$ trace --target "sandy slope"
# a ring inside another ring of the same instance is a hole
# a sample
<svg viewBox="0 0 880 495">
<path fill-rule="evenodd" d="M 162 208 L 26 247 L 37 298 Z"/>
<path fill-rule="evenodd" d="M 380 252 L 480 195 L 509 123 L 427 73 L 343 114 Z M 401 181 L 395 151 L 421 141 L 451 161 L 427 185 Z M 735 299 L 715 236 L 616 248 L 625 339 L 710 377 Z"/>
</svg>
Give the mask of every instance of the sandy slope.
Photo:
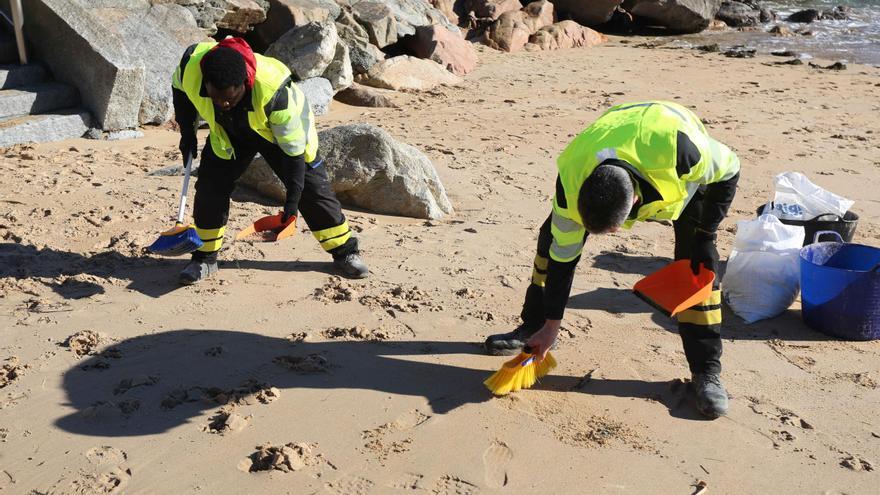
<svg viewBox="0 0 880 495">
<path fill-rule="evenodd" d="M 0 377 L 0 492 L 5 493 L 403 493 L 693 493 L 696 480 L 707 481 L 710 493 L 878 493 L 880 461 L 880 343 L 837 342 L 803 327 L 797 305 L 780 318 L 748 326 L 726 315 L 725 378 L 733 398 L 729 417 L 712 422 L 696 419 L 685 394 L 686 368 L 674 324 L 635 299 L 628 290 L 639 277 L 663 265 L 672 253 L 671 227 L 641 224 L 631 232 L 592 239 L 576 278 L 557 357 L 561 367 L 537 389 L 492 400 L 480 383 L 501 361 L 481 354 L 476 344 L 486 335 L 513 327 L 530 273 L 537 225 L 547 216 L 556 156 L 572 136 L 613 103 L 650 98 L 670 98 L 695 108 L 714 135 L 738 151 L 744 165 L 740 191 L 721 235 L 721 250 L 729 253 L 735 219 L 746 218 L 770 194 L 773 174 L 790 169 L 807 172 L 817 183 L 857 200 L 860 242 L 880 245 L 879 69 L 855 66 L 839 73 L 767 64 L 775 59 L 736 60 L 691 51 L 637 48 L 614 41 L 603 48 L 506 56 L 484 49 L 480 68 L 459 88 L 397 95 L 400 109 L 367 110 L 336 104 L 321 126 L 357 121 L 374 123 L 425 151 L 435 163 L 458 212 L 451 218 L 430 222 L 349 211 L 374 275 L 366 281 L 349 282 L 332 277 L 328 260 L 307 232 L 277 246 L 228 243 L 219 277 L 198 287 L 178 288 L 174 281 L 183 261 L 141 257 L 140 250 L 168 223 L 180 182 L 177 177 L 147 177 L 144 172 L 176 163 L 176 136 L 168 130 L 149 130 L 146 139 L 109 143 L 82 140 L 8 150 L 3 155 L 0 219 L 0 359 L 9 358 Z M 248 473 L 246 460 L 263 444 L 287 448 L 285 470 Z M 230 226 L 234 231 L 273 207 L 235 202 Z"/>
</svg>

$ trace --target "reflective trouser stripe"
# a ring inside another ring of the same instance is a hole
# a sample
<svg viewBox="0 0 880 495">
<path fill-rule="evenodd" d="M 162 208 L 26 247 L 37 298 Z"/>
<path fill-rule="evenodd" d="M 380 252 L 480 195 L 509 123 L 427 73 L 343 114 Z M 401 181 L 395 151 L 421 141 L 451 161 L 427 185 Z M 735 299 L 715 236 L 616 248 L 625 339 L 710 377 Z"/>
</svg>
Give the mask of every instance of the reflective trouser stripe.
<svg viewBox="0 0 880 495">
<path fill-rule="evenodd" d="M 197 226 L 195 228 L 199 238 L 203 241 L 203 245 L 197 251 L 211 253 L 218 251 L 221 248 L 226 227 L 225 226 L 213 229 L 204 229 Z"/>
<path fill-rule="evenodd" d="M 345 244 L 351 238 L 351 232 L 347 221 L 344 221 L 341 225 L 322 230 L 314 231 L 313 234 L 325 251 L 329 251 Z"/>
<path fill-rule="evenodd" d="M 547 273 L 547 269 L 549 262 L 548 258 L 543 257 L 539 255 L 535 256 L 532 278 L 532 284 L 542 287 L 546 286 L 545 285 Z"/>
<path fill-rule="evenodd" d="M 678 323 L 687 323 L 704 326 L 717 325 L 722 324 L 721 299 L 721 290 L 714 290 L 709 298 L 698 305 L 682 312 L 677 315 Z"/>
</svg>

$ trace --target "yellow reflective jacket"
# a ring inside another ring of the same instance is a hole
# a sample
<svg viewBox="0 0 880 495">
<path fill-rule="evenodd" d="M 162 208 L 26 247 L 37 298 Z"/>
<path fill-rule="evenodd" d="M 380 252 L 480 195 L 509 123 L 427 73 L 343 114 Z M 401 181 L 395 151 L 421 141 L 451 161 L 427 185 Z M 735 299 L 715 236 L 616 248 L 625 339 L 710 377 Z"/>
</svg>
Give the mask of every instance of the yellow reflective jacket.
<svg viewBox="0 0 880 495">
<path fill-rule="evenodd" d="M 571 142 L 557 159 L 559 173 L 556 195 L 553 201 L 551 259 L 562 262 L 571 261 L 581 254 L 586 231 L 578 207 L 578 199 L 582 184 L 598 165 L 609 159 L 624 160 L 628 165 L 628 170 L 651 185 L 659 196 L 647 200 L 642 191 L 636 191 L 642 200 L 635 216 L 626 221 L 623 226 L 629 229 L 635 222 L 649 219 L 676 220 L 699 186 L 728 180 L 739 172 L 739 160 L 729 148 L 710 137 L 698 117 L 686 108 L 676 103 L 661 101 L 650 101 L 618 105 L 611 108 Z M 677 147 L 681 140 L 679 133 L 685 134 L 694 149 L 691 162 L 681 163 Z"/>
<path fill-rule="evenodd" d="M 256 68 L 251 95 L 253 110 L 248 112 L 249 127 L 268 141 L 276 144 L 289 156 L 303 155 L 307 164 L 315 160 L 318 148 L 318 137 L 313 113 L 302 91 L 292 82 L 290 71 L 281 61 L 254 53 L 256 60 Z M 216 122 L 213 101 L 203 92 L 203 78 L 200 63 L 205 54 L 218 43 L 204 42 L 191 46 L 189 58 L 174 71 L 171 86 L 184 92 L 210 128 L 210 142 L 213 152 L 222 159 L 231 159 L 234 155 L 233 146 L 225 130 Z"/>
</svg>

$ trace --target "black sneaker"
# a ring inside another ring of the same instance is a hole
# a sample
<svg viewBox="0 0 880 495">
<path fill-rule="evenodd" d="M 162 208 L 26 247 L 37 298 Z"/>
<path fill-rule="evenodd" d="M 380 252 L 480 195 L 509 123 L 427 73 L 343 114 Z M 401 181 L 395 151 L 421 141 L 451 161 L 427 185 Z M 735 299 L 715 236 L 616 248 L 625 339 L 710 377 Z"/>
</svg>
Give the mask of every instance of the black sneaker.
<svg viewBox="0 0 880 495">
<path fill-rule="evenodd" d="M 358 253 L 350 253 L 346 255 L 338 257 L 334 257 L 333 263 L 336 268 L 341 271 L 344 276 L 348 278 L 359 279 L 366 278 L 369 274 L 369 269 L 360 257 Z"/>
<path fill-rule="evenodd" d="M 696 398 L 696 408 L 700 413 L 709 418 L 715 419 L 726 414 L 728 410 L 729 402 L 728 395 L 720 380 L 720 376 L 716 373 L 695 373 L 692 378 L 692 382 L 694 387 Z"/>
<path fill-rule="evenodd" d="M 192 285 L 208 278 L 218 271 L 218 265 L 216 261 L 211 262 L 209 261 L 192 259 L 180 273 L 179 278 L 179 282 L 183 285 Z"/>
<path fill-rule="evenodd" d="M 521 352 L 529 338 L 541 329 L 541 325 L 534 325 L 522 324 L 514 330 L 508 333 L 491 335 L 485 341 L 484 346 L 487 352 L 492 355 L 515 355 Z"/>
</svg>

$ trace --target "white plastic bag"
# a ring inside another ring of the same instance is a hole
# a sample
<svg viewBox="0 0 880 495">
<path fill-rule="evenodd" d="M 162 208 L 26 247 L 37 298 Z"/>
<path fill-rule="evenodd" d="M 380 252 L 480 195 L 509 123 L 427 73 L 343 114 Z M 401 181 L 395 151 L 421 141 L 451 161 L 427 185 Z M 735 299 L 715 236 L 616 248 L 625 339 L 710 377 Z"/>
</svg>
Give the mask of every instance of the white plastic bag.
<svg viewBox="0 0 880 495">
<path fill-rule="evenodd" d="M 736 314 L 748 323 L 775 316 L 786 310 L 795 300 L 799 291 L 799 251 L 803 244 L 805 234 L 804 227 L 785 225 L 774 215 L 764 214 L 753 220 L 738 222 L 734 248 L 729 258 L 722 286 L 723 293 L 728 304 Z"/>
<path fill-rule="evenodd" d="M 786 172 L 776 176 L 776 188 L 773 206 L 773 214 L 781 219 L 792 220 L 810 220 L 821 215 L 834 214 L 842 218 L 855 202 L 828 191 L 814 184 L 803 174 L 796 172 Z"/>
</svg>

